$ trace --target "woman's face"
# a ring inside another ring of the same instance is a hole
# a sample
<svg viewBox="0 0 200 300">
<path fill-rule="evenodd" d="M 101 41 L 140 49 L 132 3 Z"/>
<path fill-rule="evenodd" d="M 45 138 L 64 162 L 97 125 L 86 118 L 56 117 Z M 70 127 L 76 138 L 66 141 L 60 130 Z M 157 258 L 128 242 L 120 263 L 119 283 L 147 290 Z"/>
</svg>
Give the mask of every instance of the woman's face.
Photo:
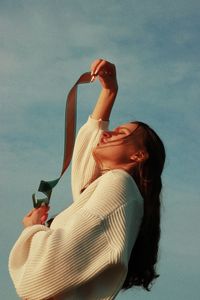
<svg viewBox="0 0 200 300">
<path fill-rule="evenodd" d="M 135 152 L 139 150 L 138 147 L 134 141 L 132 134 L 138 126 L 138 124 L 132 123 L 126 123 L 121 125 L 112 131 L 104 131 L 101 136 L 99 142 L 93 152 L 94 159 L 99 163 L 104 165 L 106 163 L 107 167 L 110 163 L 110 165 L 122 165 L 127 163 L 131 161 L 130 156 L 134 154 Z"/>
</svg>

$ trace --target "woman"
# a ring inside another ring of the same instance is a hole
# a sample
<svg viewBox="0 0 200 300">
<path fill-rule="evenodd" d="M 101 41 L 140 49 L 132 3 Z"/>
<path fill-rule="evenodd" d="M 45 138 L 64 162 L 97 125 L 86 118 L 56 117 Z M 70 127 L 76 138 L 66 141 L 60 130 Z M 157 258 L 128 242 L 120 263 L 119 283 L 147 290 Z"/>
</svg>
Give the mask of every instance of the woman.
<svg viewBox="0 0 200 300">
<path fill-rule="evenodd" d="M 162 142 L 156 133 L 147 125 L 141 122 L 130 122 L 122 125 L 112 131 L 108 131 L 108 122 L 118 89 L 115 66 L 106 60 L 98 59 L 93 62 L 91 66 L 92 81 L 99 79 L 102 89 L 99 98 L 92 114 L 86 123 L 80 130 L 77 137 L 72 160 L 72 182 L 73 204 L 56 217 L 49 228 L 42 224 L 48 216 L 48 207 L 43 207 L 33 210 L 22 220 L 25 228 L 12 249 L 9 260 L 9 270 L 17 291 L 21 298 L 31 300 L 52 299 L 56 300 L 65 299 L 93 300 L 98 299 L 114 299 L 121 289 L 125 290 L 135 285 L 139 285 L 148 290 L 150 285 L 157 276 L 155 269 L 160 233 L 160 208 L 161 176 L 165 159 L 165 150 Z"/>
</svg>

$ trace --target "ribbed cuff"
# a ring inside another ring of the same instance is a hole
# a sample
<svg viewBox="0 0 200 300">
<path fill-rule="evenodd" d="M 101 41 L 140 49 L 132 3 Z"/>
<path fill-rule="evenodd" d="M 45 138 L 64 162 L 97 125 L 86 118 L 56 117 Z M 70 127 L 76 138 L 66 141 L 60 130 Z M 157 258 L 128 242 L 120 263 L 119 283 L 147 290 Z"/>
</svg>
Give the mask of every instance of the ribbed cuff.
<svg viewBox="0 0 200 300">
<path fill-rule="evenodd" d="M 93 128 L 99 128 L 97 129 L 107 130 L 109 125 L 109 121 L 104 121 L 101 119 L 97 120 L 92 118 L 91 115 L 88 118 L 87 125 L 88 125 Z"/>
</svg>

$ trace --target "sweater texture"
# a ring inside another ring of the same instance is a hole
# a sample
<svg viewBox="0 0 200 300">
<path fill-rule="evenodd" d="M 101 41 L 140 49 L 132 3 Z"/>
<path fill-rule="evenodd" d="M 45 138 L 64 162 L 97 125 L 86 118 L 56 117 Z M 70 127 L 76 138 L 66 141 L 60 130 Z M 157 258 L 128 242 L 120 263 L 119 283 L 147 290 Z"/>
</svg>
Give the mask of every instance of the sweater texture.
<svg viewBox="0 0 200 300">
<path fill-rule="evenodd" d="M 72 171 L 71 175 L 73 202 L 69 207 L 57 215 L 49 228 L 43 225 L 33 225 L 24 229 L 10 252 L 9 261 L 9 271 L 19 297 L 25 300 L 109 300 L 114 299 L 119 292 L 127 275 L 128 263 L 132 249 L 138 234 L 143 215 L 143 199 L 132 177 L 126 171 L 119 169 L 110 170 L 102 175 L 92 155 L 92 150 L 97 144 L 103 131 L 108 129 L 108 122 L 93 119 L 89 117 L 87 122 L 82 126 L 77 136 L 72 161 Z"/>
</svg>

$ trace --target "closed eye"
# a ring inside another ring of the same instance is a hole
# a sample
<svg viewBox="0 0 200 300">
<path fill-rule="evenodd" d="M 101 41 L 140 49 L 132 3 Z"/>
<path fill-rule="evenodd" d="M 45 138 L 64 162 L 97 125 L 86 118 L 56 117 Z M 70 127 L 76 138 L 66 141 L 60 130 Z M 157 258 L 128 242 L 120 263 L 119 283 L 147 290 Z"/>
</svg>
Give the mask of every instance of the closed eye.
<svg viewBox="0 0 200 300">
<path fill-rule="evenodd" d="M 117 128 L 117 129 L 114 130 L 115 133 L 119 134 L 123 134 L 126 133 L 122 130 Z"/>
<path fill-rule="evenodd" d="M 119 134 L 130 134 L 131 133 L 129 129 L 125 127 L 119 127 L 114 130 L 114 131 Z"/>
<path fill-rule="evenodd" d="M 126 132 L 122 130 L 118 131 L 119 134 L 126 134 Z"/>
</svg>

